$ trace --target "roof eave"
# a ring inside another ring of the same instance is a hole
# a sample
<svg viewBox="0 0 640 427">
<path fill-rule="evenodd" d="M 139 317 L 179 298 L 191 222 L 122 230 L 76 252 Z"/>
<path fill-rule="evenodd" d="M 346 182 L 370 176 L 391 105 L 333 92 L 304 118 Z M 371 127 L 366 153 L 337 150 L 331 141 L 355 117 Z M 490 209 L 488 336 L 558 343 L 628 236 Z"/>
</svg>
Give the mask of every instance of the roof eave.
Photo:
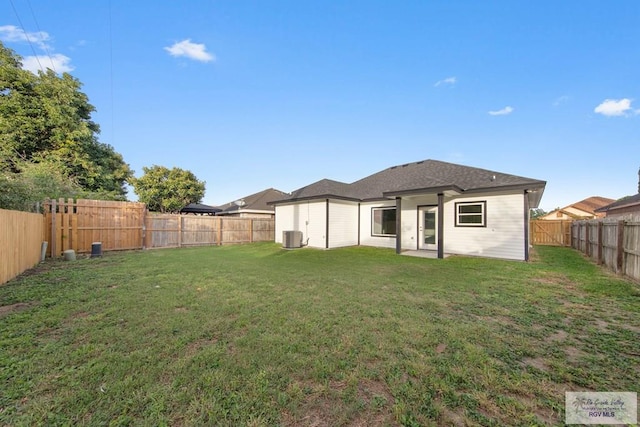
<svg viewBox="0 0 640 427">
<path fill-rule="evenodd" d="M 350 201 L 357 202 L 361 201 L 360 199 L 346 196 L 342 196 L 333 194 L 320 194 L 322 195 L 317 195 L 301 197 L 272 201 L 266 203 L 269 205 L 274 205 L 274 206 L 314 200 L 323 200 L 330 199 Z"/>
<path fill-rule="evenodd" d="M 442 193 L 446 195 L 458 195 L 464 193 L 464 190 L 459 187 L 455 185 L 448 185 L 446 186 L 441 186 L 421 188 L 393 191 L 383 192 L 383 196 L 386 198 L 391 198 L 401 196 L 405 196 L 425 194 L 437 194 Z"/>
</svg>

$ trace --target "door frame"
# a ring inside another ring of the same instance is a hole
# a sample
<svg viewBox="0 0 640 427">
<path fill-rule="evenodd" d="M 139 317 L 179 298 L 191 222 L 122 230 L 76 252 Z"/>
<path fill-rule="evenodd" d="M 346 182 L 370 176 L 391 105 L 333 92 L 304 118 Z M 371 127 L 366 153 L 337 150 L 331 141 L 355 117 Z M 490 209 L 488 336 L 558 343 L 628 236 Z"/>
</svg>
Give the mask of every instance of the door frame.
<svg viewBox="0 0 640 427">
<path fill-rule="evenodd" d="M 417 205 L 417 241 L 416 250 L 432 250 L 436 251 L 438 248 L 439 237 L 438 222 L 438 216 L 440 215 L 438 205 L 428 204 L 430 205 Z M 435 214 L 435 222 L 434 226 L 435 234 L 435 244 L 424 244 L 424 213 L 427 211 L 433 211 Z"/>
</svg>

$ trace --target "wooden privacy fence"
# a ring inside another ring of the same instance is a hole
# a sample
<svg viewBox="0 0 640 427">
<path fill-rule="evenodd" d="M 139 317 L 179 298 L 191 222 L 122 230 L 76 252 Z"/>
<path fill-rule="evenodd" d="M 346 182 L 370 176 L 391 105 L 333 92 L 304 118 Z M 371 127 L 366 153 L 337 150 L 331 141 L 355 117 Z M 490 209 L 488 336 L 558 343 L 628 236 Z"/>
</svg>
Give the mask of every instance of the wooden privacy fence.
<svg viewBox="0 0 640 427">
<path fill-rule="evenodd" d="M 249 243 L 261 241 L 273 241 L 275 236 L 275 226 L 273 218 L 241 218 L 214 216 L 192 216 L 165 214 L 147 214 L 146 219 L 146 232 L 144 246 L 148 248 L 157 248 L 245 243 Z"/>
<path fill-rule="evenodd" d="M 7 210 L 0 209 L 0 285 L 10 280 L 26 270 L 37 265 L 41 257 L 41 247 L 44 235 L 44 231 L 42 215 L 33 213 Z"/>
<path fill-rule="evenodd" d="M 48 255 L 60 257 L 65 250 L 72 249 L 79 253 L 91 252 L 92 242 L 101 242 L 103 251 L 177 247 L 204 245 L 218 245 L 236 243 L 247 243 L 261 241 L 273 241 L 275 236 L 275 226 L 273 218 L 244 218 L 163 214 L 148 213 L 145 203 L 86 200 L 59 199 L 45 202 L 44 209 L 45 240 L 49 241 Z"/>
<path fill-rule="evenodd" d="M 44 220 L 46 227 L 46 238 L 49 242 L 48 255 L 53 256 L 60 256 L 65 250 L 72 249 L 78 253 L 91 252 L 92 242 L 101 242 L 103 251 L 134 249 L 142 249 L 143 243 L 144 220 L 146 213 L 146 207 L 145 203 L 90 200 L 59 199 L 46 201 L 44 205 Z"/>
<path fill-rule="evenodd" d="M 571 229 L 572 247 L 582 252 L 599 264 L 606 265 L 609 269 L 640 281 L 640 217 L 630 220 L 603 219 L 586 221 L 574 221 Z"/>
<path fill-rule="evenodd" d="M 571 246 L 571 228 L 572 220 L 532 220 L 530 223 L 530 242 L 534 245 Z"/>
</svg>

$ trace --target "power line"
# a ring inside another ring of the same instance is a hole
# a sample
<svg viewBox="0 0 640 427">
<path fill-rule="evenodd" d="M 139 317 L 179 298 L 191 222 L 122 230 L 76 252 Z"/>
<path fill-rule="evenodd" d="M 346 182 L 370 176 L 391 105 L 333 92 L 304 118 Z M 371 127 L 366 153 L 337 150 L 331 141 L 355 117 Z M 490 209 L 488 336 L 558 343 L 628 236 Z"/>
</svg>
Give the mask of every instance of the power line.
<svg viewBox="0 0 640 427">
<path fill-rule="evenodd" d="M 40 28 L 33 9 L 31 5 L 30 0 L 27 0 L 27 3 L 31 12 L 34 21 L 39 34 L 43 34 L 43 33 Z M 57 71 L 55 67 L 55 64 L 50 54 L 48 47 L 46 43 L 42 43 L 42 47 L 44 48 L 46 54 L 49 59 L 52 66 L 53 71 L 57 73 Z"/>
<path fill-rule="evenodd" d="M 112 23 L 112 4 L 111 0 L 109 0 L 108 3 L 109 11 L 108 9 L 109 17 L 109 41 L 110 63 L 110 98 L 111 104 L 111 144 L 114 145 L 115 141 L 115 125 L 114 90 L 114 82 L 113 59 L 113 46 Z"/>
<path fill-rule="evenodd" d="M 13 2 L 13 0 L 9 0 L 10 3 L 15 14 L 19 24 L 22 29 L 24 34 L 27 41 L 30 46 L 36 60 L 39 66 L 41 71 L 44 72 L 44 69 L 35 50 L 35 49 L 23 24 Z"/>
</svg>

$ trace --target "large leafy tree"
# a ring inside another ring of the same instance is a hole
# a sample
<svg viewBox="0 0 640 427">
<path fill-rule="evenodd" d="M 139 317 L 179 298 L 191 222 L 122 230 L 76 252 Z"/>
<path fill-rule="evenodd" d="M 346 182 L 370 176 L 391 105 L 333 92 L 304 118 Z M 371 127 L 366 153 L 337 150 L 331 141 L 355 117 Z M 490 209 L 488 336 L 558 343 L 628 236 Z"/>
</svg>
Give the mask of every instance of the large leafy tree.
<svg viewBox="0 0 640 427">
<path fill-rule="evenodd" d="M 132 172 L 121 156 L 109 145 L 98 141 L 99 126 L 91 120 L 91 113 L 96 110 L 88 101 L 87 95 L 80 91 L 82 84 L 67 72 L 59 76 L 51 70 L 34 74 L 21 68 L 21 59 L 17 54 L 0 43 L 0 167 L 4 172 L 21 173 L 25 162 L 49 164 L 44 170 L 50 170 L 52 166 L 84 191 L 93 193 L 97 198 L 124 199 L 126 194 L 125 184 L 132 176 Z"/>
<path fill-rule="evenodd" d="M 92 197 L 92 195 L 81 188 L 75 181 L 64 175 L 59 167 L 55 163 L 47 162 L 36 163 L 23 161 L 19 167 L 21 172 L 17 173 L 8 170 L 0 171 L 0 208 L 17 210 L 34 211 L 38 203 L 48 198 L 53 199 L 75 197 Z"/>
<path fill-rule="evenodd" d="M 168 169 L 162 166 L 154 165 L 151 167 L 143 167 L 144 175 L 136 179 L 132 179 L 132 184 L 140 202 L 146 203 L 150 211 L 169 212 L 176 212 L 188 204 L 200 202 L 204 196 L 205 190 L 205 181 L 199 181 L 195 175 L 190 171 L 177 168 Z"/>
</svg>

